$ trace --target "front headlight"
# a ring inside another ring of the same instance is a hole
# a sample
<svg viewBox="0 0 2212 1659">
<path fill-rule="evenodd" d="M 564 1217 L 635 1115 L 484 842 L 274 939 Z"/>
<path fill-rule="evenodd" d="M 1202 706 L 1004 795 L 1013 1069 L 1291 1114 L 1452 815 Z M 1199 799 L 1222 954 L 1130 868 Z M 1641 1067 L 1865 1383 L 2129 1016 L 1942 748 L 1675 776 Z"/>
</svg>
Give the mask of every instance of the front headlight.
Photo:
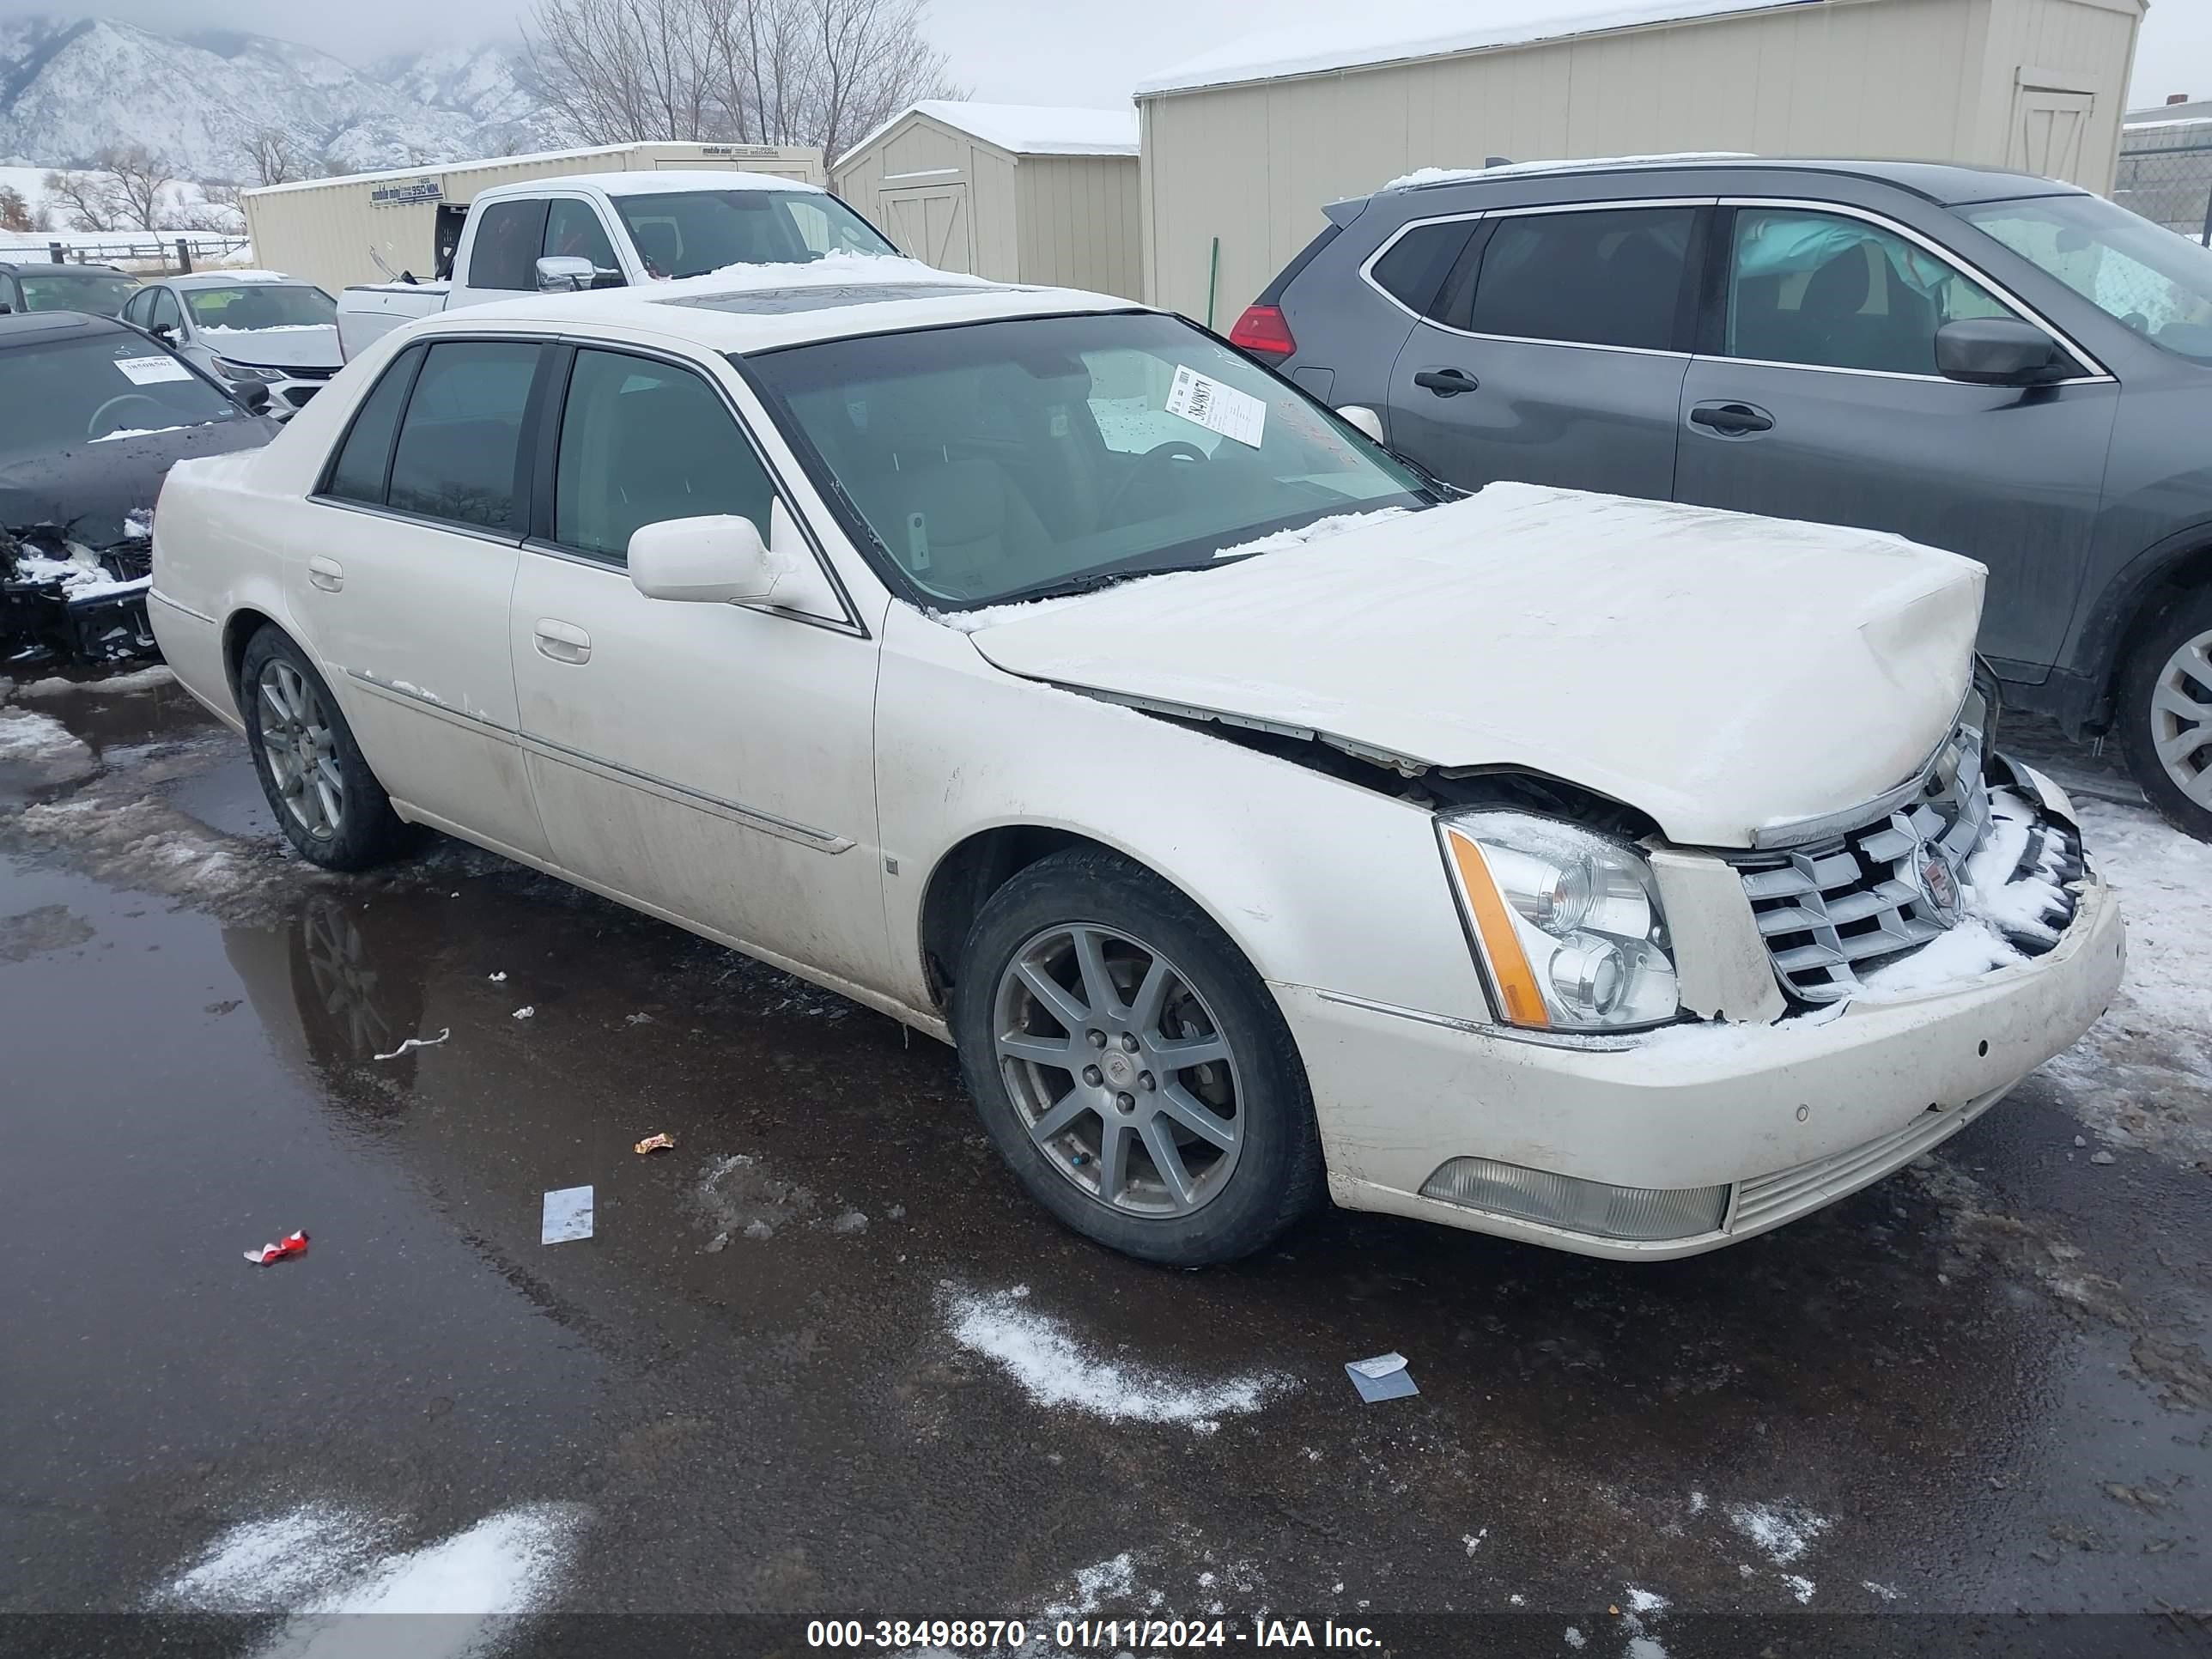
<svg viewBox="0 0 2212 1659">
<path fill-rule="evenodd" d="M 1678 983 L 1665 919 L 1649 863 L 1633 846 L 1562 822 L 1512 811 L 1485 811 L 1438 820 L 1438 830 L 1468 929 L 1504 1021 L 1517 1026 L 1571 1031 L 1615 1031 L 1664 1023 L 1679 1012 Z"/>
<path fill-rule="evenodd" d="M 214 371 L 224 379 L 235 382 L 275 383 L 283 378 L 281 373 L 236 362 L 217 356 L 213 359 Z"/>
</svg>

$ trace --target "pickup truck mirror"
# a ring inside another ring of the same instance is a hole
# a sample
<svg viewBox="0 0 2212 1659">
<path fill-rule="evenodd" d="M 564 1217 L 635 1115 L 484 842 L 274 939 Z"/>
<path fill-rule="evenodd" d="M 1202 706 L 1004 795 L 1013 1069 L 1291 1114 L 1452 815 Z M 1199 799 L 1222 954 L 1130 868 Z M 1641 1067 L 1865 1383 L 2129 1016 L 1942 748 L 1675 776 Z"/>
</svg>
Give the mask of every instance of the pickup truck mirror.
<svg viewBox="0 0 2212 1659">
<path fill-rule="evenodd" d="M 731 514 L 670 520 L 644 526 L 635 532 L 628 543 L 628 569 L 635 587 L 651 599 L 705 603 L 746 603 L 769 600 L 776 587 L 777 576 L 758 527 L 749 519 Z"/>
<path fill-rule="evenodd" d="M 2014 318 L 1979 318 L 1954 320 L 1942 326 L 1935 336 L 1936 367 L 1945 378 L 1968 384 L 1999 386 L 2026 386 L 2048 379 L 2065 361 L 2056 342 L 2042 328 Z"/>
<path fill-rule="evenodd" d="M 541 293 L 581 292 L 592 287 L 598 274 L 597 268 L 589 258 L 569 255 L 549 255 L 538 258 L 535 264 L 536 289 Z"/>
</svg>

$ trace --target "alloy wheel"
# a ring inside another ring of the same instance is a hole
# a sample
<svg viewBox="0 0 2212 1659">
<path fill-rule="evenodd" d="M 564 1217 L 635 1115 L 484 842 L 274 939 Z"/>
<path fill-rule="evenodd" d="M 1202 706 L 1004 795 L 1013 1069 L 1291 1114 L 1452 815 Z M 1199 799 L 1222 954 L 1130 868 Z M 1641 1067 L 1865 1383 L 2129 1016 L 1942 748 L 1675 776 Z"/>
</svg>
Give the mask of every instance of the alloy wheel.
<svg viewBox="0 0 2212 1659">
<path fill-rule="evenodd" d="M 1069 923 L 1037 933 L 1016 953 L 1000 976 L 994 1006 L 994 1038 L 1001 1075 L 1030 1135 L 1059 1173 L 1091 1197 L 1116 1211 L 1144 1216 L 1181 1217 L 1201 1207 L 1221 1191 L 1235 1169 L 1243 1142 L 1243 1097 L 1233 1048 L 1194 985 L 1164 954 L 1132 936 L 1102 926 Z"/>
<path fill-rule="evenodd" d="M 256 708 L 262 750 L 279 799 L 301 828 L 317 841 L 336 837 L 343 825 L 345 791 L 334 730 L 317 690 L 297 666 L 279 658 L 264 663 L 258 677 Z"/>
<path fill-rule="evenodd" d="M 2153 685 L 2149 714 L 2153 746 L 2166 773 L 2185 797 L 2200 806 L 2212 811 L 2212 629 L 2179 644 L 2160 672 Z"/>
</svg>

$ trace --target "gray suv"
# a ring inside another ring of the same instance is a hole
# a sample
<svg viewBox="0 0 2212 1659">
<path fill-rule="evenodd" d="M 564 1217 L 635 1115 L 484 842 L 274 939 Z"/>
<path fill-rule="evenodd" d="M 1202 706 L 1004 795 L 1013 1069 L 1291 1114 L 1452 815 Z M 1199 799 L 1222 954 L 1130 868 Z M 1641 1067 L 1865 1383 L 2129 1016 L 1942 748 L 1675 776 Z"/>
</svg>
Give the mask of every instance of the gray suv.
<svg viewBox="0 0 2212 1659">
<path fill-rule="evenodd" d="M 1990 573 L 1980 643 L 2013 705 L 2051 714 L 2072 733 L 2112 732 L 2147 794 L 2175 823 L 2212 841 L 2212 253 L 2105 200 L 2049 179 L 1958 166 L 1899 162 L 1658 159 L 1431 173 L 1327 209 L 1329 222 L 1243 316 L 1230 338 L 1333 405 L 1371 410 L 1390 446 L 1455 485 L 1514 479 L 1887 530 L 1976 558 Z"/>
</svg>

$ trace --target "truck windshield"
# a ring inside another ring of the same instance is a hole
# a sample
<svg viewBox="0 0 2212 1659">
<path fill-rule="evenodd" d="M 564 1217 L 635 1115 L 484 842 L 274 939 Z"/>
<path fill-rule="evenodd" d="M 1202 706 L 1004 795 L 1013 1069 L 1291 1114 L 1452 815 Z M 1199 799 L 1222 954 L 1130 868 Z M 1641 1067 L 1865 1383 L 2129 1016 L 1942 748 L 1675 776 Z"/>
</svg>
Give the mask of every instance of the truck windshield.
<svg viewBox="0 0 2212 1659">
<path fill-rule="evenodd" d="M 1970 222 L 2081 295 L 2130 330 L 2166 349 L 2199 362 L 2212 362 L 2212 252 L 2160 224 L 2098 197 L 2067 195 L 1994 202 L 1956 209 Z"/>
<path fill-rule="evenodd" d="M 1434 499 L 1408 471 L 1323 407 L 1190 324 L 1157 313 L 1111 313 L 1007 319 L 791 347 L 745 357 L 825 478 L 824 495 L 858 508 L 857 541 L 878 544 L 906 582 L 948 610 L 1073 592 L 1169 570 L 1198 568 L 1303 541 L 1305 528 L 1332 516 L 1432 506 Z"/>
<path fill-rule="evenodd" d="M 0 399 L 0 464 L 94 441 L 241 417 L 244 410 L 174 356 L 140 336 L 118 330 L 88 337 L 20 346 L 0 354 L 0 381 L 7 389 Z"/>
<path fill-rule="evenodd" d="M 232 286 L 187 289 L 182 294 L 196 325 L 204 330 L 241 331 L 335 325 L 336 303 L 319 289 L 304 283 L 248 283 Z"/>
<path fill-rule="evenodd" d="M 665 277 L 690 277 L 734 264 L 809 263 L 836 252 L 886 254 L 896 252 L 878 231 L 835 198 L 823 191 L 724 189 L 641 194 L 613 198 L 641 259 L 651 275 Z"/>
</svg>

